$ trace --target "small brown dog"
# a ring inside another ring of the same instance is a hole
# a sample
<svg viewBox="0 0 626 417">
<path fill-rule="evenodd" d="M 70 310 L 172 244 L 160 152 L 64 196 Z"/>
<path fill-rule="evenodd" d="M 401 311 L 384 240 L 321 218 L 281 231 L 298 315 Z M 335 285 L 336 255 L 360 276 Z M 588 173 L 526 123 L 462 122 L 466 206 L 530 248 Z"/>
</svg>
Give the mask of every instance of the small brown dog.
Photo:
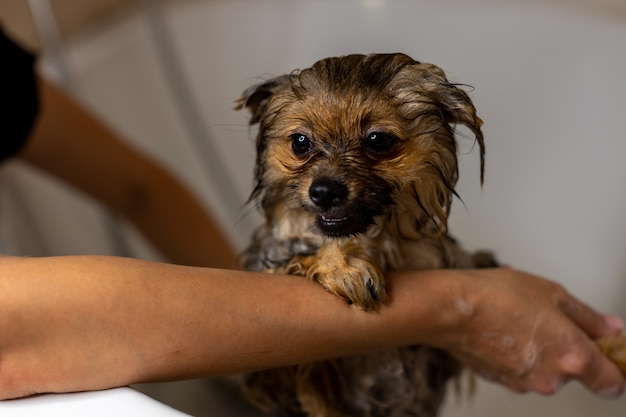
<svg viewBox="0 0 626 417">
<path fill-rule="evenodd" d="M 251 198 L 260 203 L 266 219 L 243 258 L 248 270 L 295 274 L 317 282 L 327 290 L 368 311 L 386 300 L 384 271 L 495 266 L 495 260 L 487 253 L 468 255 L 447 233 L 447 220 L 458 176 L 457 153 L 454 125 L 462 124 L 473 132 L 480 151 L 482 183 L 484 150 L 481 122 L 467 93 L 447 80 L 441 68 L 416 61 L 403 54 L 372 54 L 323 59 L 307 69 L 280 76 L 246 90 L 236 106 L 251 111 L 251 124 L 260 123 L 257 139 L 256 185 Z M 248 396 L 263 409 L 279 416 L 341 417 L 435 417 L 443 399 L 448 380 L 459 372 L 461 366 L 444 351 L 422 346 L 413 346 L 375 354 L 254 373 L 245 378 Z"/>
<path fill-rule="evenodd" d="M 403 54 L 373 54 L 324 59 L 304 70 L 281 76 L 246 90 L 236 106 L 251 111 L 251 124 L 260 123 L 257 141 L 256 185 L 251 198 L 260 202 L 267 222 L 258 230 L 243 260 L 248 270 L 295 274 L 315 281 L 331 292 L 366 310 L 372 310 L 386 299 L 383 271 L 481 267 L 446 232 L 448 215 L 458 175 L 457 146 L 453 126 L 462 123 L 474 133 L 480 151 L 482 180 L 484 149 L 481 122 L 467 93 L 446 79 L 443 71 L 435 65 L 420 63 Z M 371 355 L 255 373 L 247 376 L 247 390 L 254 402 L 277 415 L 323 417 L 348 416 L 370 417 L 435 416 L 444 396 L 446 383 L 460 368 L 457 362 L 441 350 L 416 346 Z M 480 258 L 492 265 L 488 256 Z"/>
</svg>

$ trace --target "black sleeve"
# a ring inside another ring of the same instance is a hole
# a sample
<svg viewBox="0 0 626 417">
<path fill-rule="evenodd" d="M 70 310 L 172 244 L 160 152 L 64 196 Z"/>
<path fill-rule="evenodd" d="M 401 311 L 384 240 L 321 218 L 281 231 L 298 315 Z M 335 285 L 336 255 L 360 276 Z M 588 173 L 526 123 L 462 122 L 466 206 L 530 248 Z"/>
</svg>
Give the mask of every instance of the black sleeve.
<svg viewBox="0 0 626 417">
<path fill-rule="evenodd" d="M 37 81 L 35 74 L 35 56 L 19 46 L 6 36 L 0 27 L 0 121 L 0 162 L 13 155 L 21 149 L 27 140 L 39 109 L 39 101 Z"/>
</svg>

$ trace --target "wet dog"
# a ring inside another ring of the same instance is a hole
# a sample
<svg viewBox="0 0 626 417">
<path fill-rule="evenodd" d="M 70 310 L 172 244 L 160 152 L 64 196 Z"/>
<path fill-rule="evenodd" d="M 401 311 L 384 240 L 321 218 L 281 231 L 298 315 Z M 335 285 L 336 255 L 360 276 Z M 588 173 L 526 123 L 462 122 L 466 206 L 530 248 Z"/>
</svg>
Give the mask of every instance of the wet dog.
<svg viewBox="0 0 626 417">
<path fill-rule="evenodd" d="M 386 300 L 384 272 L 422 269 L 491 267 L 497 264 L 490 253 L 467 254 L 447 232 L 447 222 L 458 176 L 456 126 L 463 125 L 472 131 L 479 149 L 481 184 L 484 170 L 484 145 L 480 117 L 465 91 L 447 79 L 443 71 L 435 65 L 420 63 L 403 54 L 372 54 L 323 59 L 307 69 L 275 78 L 246 90 L 236 106 L 251 111 L 251 124 L 260 124 L 257 139 L 256 184 L 251 199 L 259 203 L 267 221 L 257 232 L 243 259 L 248 270 L 298 275 L 317 282 L 328 291 L 365 310 L 373 310 Z M 254 373 L 246 377 L 247 394 L 258 406 L 279 416 L 340 417 L 435 417 L 444 397 L 447 383 L 462 367 L 446 352 L 423 346 L 412 346 L 375 354 Z M 626 335 L 614 335 L 598 341 L 598 347 L 626 373 Z"/>
<path fill-rule="evenodd" d="M 479 149 L 481 184 L 484 167 L 484 146 L 481 121 L 466 91 L 449 81 L 438 66 L 418 62 L 403 54 L 348 55 L 320 60 L 310 68 L 268 80 L 245 91 L 236 106 L 251 111 L 251 124 L 260 124 L 257 138 L 256 185 L 251 198 L 260 204 L 266 223 L 257 231 L 243 261 L 248 270 L 293 274 L 315 281 L 330 292 L 363 309 L 373 311 L 386 300 L 384 271 L 493 266 L 495 261 L 488 255 L 473 256 L 464 251 L 447 232 L 447 222 L 458 176 L 456 125 L 463 125 L 472 132 Z M 375 354 L 254 373 L 246 377 L 247 392 L 254 402 L 277 415 L 323 417 L 350 416 L 369 417 L 434 416 L 443 400 L 448 380 L 459 372 L 460 366 L 448 353 L 424 346 L 412 346 Z"/>
</svg>

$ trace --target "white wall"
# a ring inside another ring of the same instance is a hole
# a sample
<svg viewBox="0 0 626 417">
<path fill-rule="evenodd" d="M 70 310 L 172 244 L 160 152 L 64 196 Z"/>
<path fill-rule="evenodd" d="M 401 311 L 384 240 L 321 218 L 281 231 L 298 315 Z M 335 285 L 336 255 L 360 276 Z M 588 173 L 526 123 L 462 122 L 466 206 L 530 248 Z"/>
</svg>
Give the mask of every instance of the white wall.
<svg viewBox="0 0 626 417">
<path fill-rule="evenodd" d="M 300 0 L 214 0 L 168 3 L 168 21 L 209 133 L 236 183 L 242 203 L 252 184 L 253 136 L 245 125 L 246 116 L 231 110 L 234 99 L 247 87 L 260 79 L 308 66 L 321 57 L 358 52 L 404 52 L 419 60 L 439 64 L 457 81 L 473 85 L 471 94 L 485 123 L 487 158 L 485 187 L 479 188 L 477 153 L 471 151 L 471 140 L 465 141 L 459 192 L 466 206 L 456 203 L 450 228 L 467 246 L 494 248 L 506 263 L 558 280 L 594 307 L 626 316 L 622 299 L 626 291 L 626 224 L 621 217 L 626 210 L 626 163 L 626 135 L 623 124 L 626 107 L 626 10 L 617 8 L 605 14 L 597 3 L 542 3 L 470 1 Z M 69 46 L 80 96 L 143 149 L 165 162 L 215 210 L 240 247 L 245 244 L 252 222 L 238 222 L 244 212 L 221 206 L 215 178 L 207 179 L 202 155 L 197 155 L 174 108 L 143 16 L 130 16 L 75 40 Z M 43 187 L 56 198 L 43 214 L 36 207 L 42 193 L 14 199 L 1 198 L 3 225 L 14 233 L 7 243 L 16 251 L 107 252 L 116 250 L 106 236 L 98 211 L 85 201 L 80 216 L 94 231 L 86 234 L 67 208 L 65 191 L 49 190 L 50 185 L 22 172 L 5 173 L 0 179 L 15 192 L 26 195 L 24 188 Z M 596 398 L 574 383 L 554 397 L 518 396 L 490 384 L 480 384 L 476 398 L 449 406 L 444 416 L 541 416 L 545 415 L 623 417 L 626 399 L 610 402 Z M 15 201 L 26 201 L 37 221 L 22 222 Z M 20 225 L 37 226 L 38 242 L 28 242 Z M 133 235 L 130 243 L 140 255 L 155 256 Z M 61 225 L 63 232 L 50 228 L 50 223 Z"/>
</svg>

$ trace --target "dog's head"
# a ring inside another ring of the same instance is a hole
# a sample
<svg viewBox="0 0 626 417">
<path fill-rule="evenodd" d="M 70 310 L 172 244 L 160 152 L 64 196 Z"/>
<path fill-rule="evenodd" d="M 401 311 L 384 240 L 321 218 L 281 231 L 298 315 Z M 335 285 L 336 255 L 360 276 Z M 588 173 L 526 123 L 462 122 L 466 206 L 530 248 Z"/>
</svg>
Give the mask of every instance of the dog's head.
<svg viewBox="0 0 626 417">
<path fill-rule="evenodd" d="M 237 109 L 246 108 L 252 113 L 250 124 L 260 123 L 257 143 L 256 186 L 251 198 L 259 198 L 268 216 L 295 215 L 314 224 L 325 236 L 342 237 L 364 233 L 372 225 L 390 220 L 401 234 L 416 232 L 440 233 L 445 230 L 448 213 L 458 175 L 457 146 L 453 129 L 456 124 L 464 124 L 475 134 L 480 150 L 482 183 L 484 147 L 480 121 L 467 93 L 447 80 L 443 71 L 434 65 L 417 62 L 404 54 L 371 54 L 329 58 L 318 61 L 310 68 L 272 79 L 248 89 L 237 102 Z"/>
</svg>

